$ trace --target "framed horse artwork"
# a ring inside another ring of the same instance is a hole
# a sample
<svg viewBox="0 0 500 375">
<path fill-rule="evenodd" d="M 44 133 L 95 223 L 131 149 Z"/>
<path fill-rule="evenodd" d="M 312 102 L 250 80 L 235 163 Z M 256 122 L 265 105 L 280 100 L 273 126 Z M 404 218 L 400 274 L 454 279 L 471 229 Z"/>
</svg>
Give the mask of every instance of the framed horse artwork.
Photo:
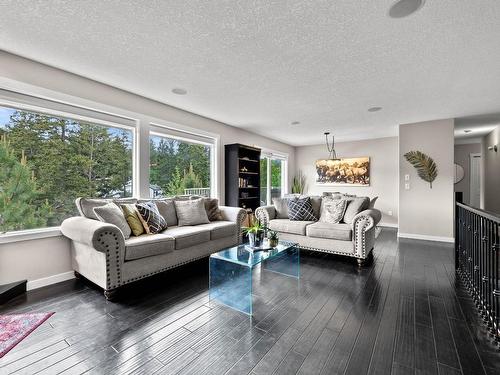
<svg viewBox="0 0 500 375">
<path fill-rule="evenodd" d="M 315 164 L 316 170 L 316 185 L 333 186 L 345 185 L 352 186 L 370 186 L 370 157 L 358 157 L 356 158 L 328 159 L 323 159 L 317 160 Z"/>
</svg>

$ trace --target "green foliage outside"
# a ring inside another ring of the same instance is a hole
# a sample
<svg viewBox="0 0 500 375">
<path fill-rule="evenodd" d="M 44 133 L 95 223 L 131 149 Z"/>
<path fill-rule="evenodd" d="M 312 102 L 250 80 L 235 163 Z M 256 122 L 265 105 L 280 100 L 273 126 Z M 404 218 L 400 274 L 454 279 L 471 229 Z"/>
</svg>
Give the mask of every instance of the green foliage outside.
<svg viewBox="0 0 500 375">
<path fill-rule="evenodd" d="M 39 207 L 33 205 L 40 197 L 42 193 L 37 184 L 32 172 L 27 165 L 27 160 L 23 152 L 20 158 L 18 158 L 9 143 L 6 135 L 0 135 L 0 181 L 2 181 L 0 192 L 0 232 L 15 230 L 35 228 L 45 225 L 48 217 L 51 215 L 51 208 L 47 201 L 43 202 Z"/>
<path fill-rule="evenodd" d="M 0 210 L 3 222 L 1 230 L 17 230 L 59 225 L 64 219 L 76 214 L 75 197 L 125 197 L 131 195 L 130 183 L 132 176 L 132 133 L 129 131 L 22 111 L 15 111 L 7 124 L 0 124 L 0 133 L 7 137 L 2 140 L 0 184 L 1 199 Z"/>
<path fill-rule="evenodd" d="M 150 183 L 159 186 L 165 195 L 169 196 L 183 194 L 185 193 L 185 189 L 196 188 L 210 188 L 210 147 L 204 145 L 187 143 L 168 138 L 153 136 L 150 140 Z"/>
</svg>

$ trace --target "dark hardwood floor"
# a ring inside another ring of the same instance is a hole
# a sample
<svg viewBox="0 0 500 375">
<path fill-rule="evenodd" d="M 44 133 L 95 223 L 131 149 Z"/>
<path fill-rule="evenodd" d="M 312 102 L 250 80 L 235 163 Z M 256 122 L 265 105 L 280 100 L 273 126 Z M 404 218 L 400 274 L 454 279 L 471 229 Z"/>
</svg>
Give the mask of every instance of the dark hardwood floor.
<svg viewBox="0 0 500 375">
<path fill-rule="evenodd" d="M 317 253 L 301 252 L 301 282 L 266 271 L 257 271 L 255 317 L 251 319 L 226 307 L 209 303 L 207 290 L 208 280 L 208 262 L 204 260 L 127 287 L 117 303 L 106 302 L 100 290 L 79 279 L 36 290 L 14 300 L 1 309 L 0 313 L 56 311 L 54 316 L 0 360 L 0 374 L 289 374 L 500 374 L 500 351 L 490 340 L 478 318 L 472 302 L 455 277 L 452 246 L 413 240 L 397 241 L 395 230 L 384 229 L 377 240 L 374 264 L 359 270 L 354 260 Z"/>
</svg>

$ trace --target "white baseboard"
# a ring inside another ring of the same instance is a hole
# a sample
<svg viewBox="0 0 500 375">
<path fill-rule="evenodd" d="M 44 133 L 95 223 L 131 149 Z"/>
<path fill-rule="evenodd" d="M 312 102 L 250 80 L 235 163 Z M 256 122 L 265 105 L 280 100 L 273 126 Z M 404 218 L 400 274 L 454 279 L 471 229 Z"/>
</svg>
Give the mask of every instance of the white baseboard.
<svg viewBox="0 0 500 375">
<path fill-rule="evenodd" d="M 398 228 L 398 224 L 394 223 L 388 223 L 380 222 L 376 225 L 380 227 L 381 227 Z"/>
<path fill-rule="evenodd" d="M 75 278 L 74 273 L 73 271 L 69 271 L 62 273 L 58 274 L 47 277 L 29 281 L 27 283 L 27 290 L 31 290 L 54 284 Z"/>
<path fill-rule="evenodd" d="M 405 233 L 398 232 L 398 237 L 403 238 L 422 240 L 432 241 L 439 242 L 454 243 L 455 239 L 453 237 L 449 237 L 433 236 L 417 234 Z"/>
</svg>

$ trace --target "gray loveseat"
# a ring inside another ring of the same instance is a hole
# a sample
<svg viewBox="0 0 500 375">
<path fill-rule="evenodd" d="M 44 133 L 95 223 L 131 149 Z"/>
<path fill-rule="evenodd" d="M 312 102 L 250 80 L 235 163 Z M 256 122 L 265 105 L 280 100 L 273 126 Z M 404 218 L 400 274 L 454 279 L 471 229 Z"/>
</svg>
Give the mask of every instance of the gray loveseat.
<svg viewBox="0 0 500 375">
<path fill-rule="evenodd" d="M 301 248 L 311 250 L 342 255 L 356 258 L 360 266 L 371 258 L 376 236 L 376 226 L 381 218 L 381 211 L 370 207 L 370 200 L 366 197 L 347 197 L 339 196 L 338 199 L 347 199 L 358 204 L 349 207 L 350 203 L 348 205 L 342 221 L 336 224 L 332 224 L 319 221 L 293 221 L 288 218 L 286 206 L 278 204 L 260 207 L 255 212 L 256 217 L 261 223 L 271 230 L 278 232 L 281 240 L 297 242 Z M 318 196 L 311 196 L 311 202 L 315 216 L 319 219 L 321 215 L 322 197 Z"/>
<path fill-rule="evenodd" d="M 220 206 L 222 220 L 194 226 L 183 226 L 171 225 L 160 234 L 145 234 L 125 239 L 123 233 L 117 226 L 99 221 L 93 212 L 93 208 L 106 204 L 111 200 L 83 199 L 78 198 L 76 203 L 81 216 L 67 219 L 61 224 L 61 232 L 71 240 L 72 265 L 76 275 L 81 275 L 104 289 L 104 293 L 107 299 L 111 299 L 118 287 L 208 256 L 224 248 L 236 245 L 241 241 L 241 224 L 246 214 L 244 209 Z M 127 199 L 116 203 L 136 203 L 135 199 Z"/>
</svg>

